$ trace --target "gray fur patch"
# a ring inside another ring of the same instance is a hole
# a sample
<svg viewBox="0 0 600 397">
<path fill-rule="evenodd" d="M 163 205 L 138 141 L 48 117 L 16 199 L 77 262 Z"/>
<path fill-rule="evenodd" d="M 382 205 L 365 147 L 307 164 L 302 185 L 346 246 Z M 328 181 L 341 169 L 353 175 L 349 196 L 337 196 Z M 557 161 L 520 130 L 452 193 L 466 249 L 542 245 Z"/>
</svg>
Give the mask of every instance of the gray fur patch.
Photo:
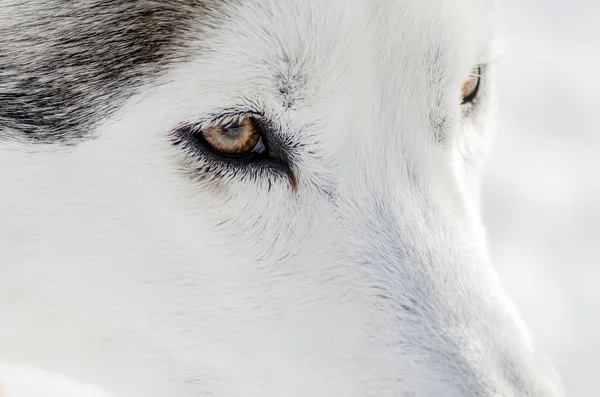
<svg viewBox="0 0 600 397">
<path fill-rule="evenodd" d="M 24 138 L 36 143 L 70 142 L 89 137 L 93 125 L 107 117 L 133 95 L 141 84 L 165 71 L 172 64 L 184 61 L 189 55 L 186 44 L 192 41 L 197 42 L 208 26 L 215 26 L 215 4 L 209 0 L 142 0 L 120 1 L 94 0 L 33 0 L 17 1 L 7 0 L 0 7 L 0 112 L 0 138 Z M 11 130 L 19 136 L 1 136 Z"/>
</svg>

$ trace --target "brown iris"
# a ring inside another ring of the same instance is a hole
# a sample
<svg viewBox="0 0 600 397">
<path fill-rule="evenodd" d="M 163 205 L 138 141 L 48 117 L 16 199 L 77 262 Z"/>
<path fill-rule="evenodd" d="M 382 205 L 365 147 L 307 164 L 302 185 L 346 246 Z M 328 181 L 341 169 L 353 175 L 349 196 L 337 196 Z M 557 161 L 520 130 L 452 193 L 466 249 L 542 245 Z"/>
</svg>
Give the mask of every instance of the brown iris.
<svg viewBox="0 0 600 397">
<path fill-rule="evenodd" d="M 255 120 L 249 117 L 240 120 L 225 124 L 221 124 L 203 129 L 200 133 L 201 137 L 212 150 L 222 155 L 235 157 L 245 155 L 254 152 L 260 153 L 262 150 L 262 146 L 260 128 Z"/>
<path fill-rule="evenodd" d="M 465 82 L 462 88 L 462 103 L 464 104 L 473 102 L 473 101 L 477 95 L 479 89 L 481 77 L 482 68 L 478 65 L 472 72 L 468 81 Z"/>
</svg>

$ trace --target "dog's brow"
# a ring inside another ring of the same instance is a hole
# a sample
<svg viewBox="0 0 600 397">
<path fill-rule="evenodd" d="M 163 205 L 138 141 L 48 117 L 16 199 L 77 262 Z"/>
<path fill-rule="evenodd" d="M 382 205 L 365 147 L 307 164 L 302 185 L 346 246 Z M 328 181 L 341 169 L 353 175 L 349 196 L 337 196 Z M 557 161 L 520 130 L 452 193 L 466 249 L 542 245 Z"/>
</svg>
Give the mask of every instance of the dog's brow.
<svg viewBox="0 0 600 397">
<path fill-rule="evenodd" d="M 33 5 L 27 1 L 8 5 L 0 5 L 1 15 L 8 15 L 9 19 L 0 23 L 0 138 L 12 138 L 1 135 L 9 131 L 33 142 L 72 142 L 86 137 L 94 123 L 114 112 L 146 79 L 155 77 L 176 61 L 187 55 L 183 44 L 192 36 L 197 41 L 205 30 L 204 21 L 210 20 L 213 27 L 217 18 L 212 17 L 218 12 L 220 3 L 213 0 L 173 0 L 166 2 L 154 0 L 137 0 L 125 2 L 97 0 L 49 0 Z"/>
</svg>

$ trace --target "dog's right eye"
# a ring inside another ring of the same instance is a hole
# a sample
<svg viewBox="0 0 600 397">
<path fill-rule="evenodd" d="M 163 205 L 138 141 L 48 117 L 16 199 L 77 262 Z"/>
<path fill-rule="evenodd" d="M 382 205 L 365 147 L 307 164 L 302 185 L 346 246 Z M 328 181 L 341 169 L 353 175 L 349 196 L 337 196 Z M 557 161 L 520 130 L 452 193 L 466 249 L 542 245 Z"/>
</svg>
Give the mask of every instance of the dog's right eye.
<svg viewBox="0 0 600 397">
<path fill-rule="evenodd" d="M 276 176 L 287 176 L 289 181 L 295 180 L 290 166 L 291 162 L 291 154 L 290 144 L 284 140 L 277 134 L 275 125 L 267 120 L 246 114 L 237 116 L 226 115 L 218 119 L 202 123 L 182 124 L 172 131 L 171 138 L 174 145 L 189 154 L 183 159 L 186 166 L 191 166 L 195 177 L 212 177 L 217 176 L 229 179 L 236 177 L 250 177 L 255 180 Z"/>
<path fill-rule="evenodd" d="M 266 150 L 263 142 L 261 129 L 259 124 L 252 117 L 246 117 L 240 120 L 208 127 L 197 132 L 198 136 L 208 149 L 217 154 L 228 157 L 240 157 L 252 154 L 262 154 Z"/>
</svg>

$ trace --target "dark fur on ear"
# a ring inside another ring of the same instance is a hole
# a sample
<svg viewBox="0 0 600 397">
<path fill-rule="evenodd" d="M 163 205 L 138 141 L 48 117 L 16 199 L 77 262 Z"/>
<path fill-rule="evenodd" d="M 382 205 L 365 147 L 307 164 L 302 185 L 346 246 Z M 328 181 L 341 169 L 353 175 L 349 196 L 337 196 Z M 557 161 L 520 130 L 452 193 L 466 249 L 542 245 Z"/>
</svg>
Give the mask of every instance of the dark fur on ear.
<svg viewBox="0 0 600 397">
<path fill-rule="evenodd" d="M 112 114 L 144 82 L 157 76 L 175 62 L 182 62 L 190 52 L 185 43 L 197 42 L 208 26 L 214 26 L 218 7 L 209 0 L 142 0 L 120 1 L 92 0 L 56 0 L 34 1 L 25 0 L 6 5 L 0 4 L 0 15 L 9 17 L 0 23 L 0 137 L 22 139 L 35 143 L 71 143 L 89 137 L 92 125 Z"/>
</svg>

